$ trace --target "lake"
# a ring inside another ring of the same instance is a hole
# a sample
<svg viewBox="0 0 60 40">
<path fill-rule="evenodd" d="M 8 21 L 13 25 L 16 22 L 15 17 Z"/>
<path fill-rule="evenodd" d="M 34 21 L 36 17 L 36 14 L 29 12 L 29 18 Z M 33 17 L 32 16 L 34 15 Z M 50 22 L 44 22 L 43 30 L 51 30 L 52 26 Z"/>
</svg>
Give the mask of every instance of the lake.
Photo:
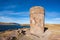
<svg viewBox="0 0 60 40">
<path fill-rule="evenodd" d="M 0 33 L 1 31 L 12 30 L 17 29 L 26 28 L 30 28 L 30 26 L 26 26 L 16 25 L 0 25 Z"/>
</svg>

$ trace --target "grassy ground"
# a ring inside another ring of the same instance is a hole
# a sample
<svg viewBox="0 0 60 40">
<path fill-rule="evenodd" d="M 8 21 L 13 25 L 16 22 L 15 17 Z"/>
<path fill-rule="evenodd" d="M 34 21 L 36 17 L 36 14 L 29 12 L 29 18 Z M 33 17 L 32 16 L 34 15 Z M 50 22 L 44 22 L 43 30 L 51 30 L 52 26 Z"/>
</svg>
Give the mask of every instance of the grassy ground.
<svg viewBox="0 0 60 40">
<path fill-rule="evenodd" d="M 48 32 L 51 31 L 53 32 L 50 34 L 51 35 L 47 37 L 45 36 L 46 38 L 45 39 L 49 38 L 49 40 L 60 40 L 59 37 L 60 39 L 60 24 L 46 24 L 45 27 L 47 27 L 49 31 L 47 32 L 46 31 L 46 35 L 49 34 Z M 19 35 L 17 36 L 19 36 L 18 39 L 19 40 L 33 40 L 29 37 L 25 36 L 21 34 Z M 11 34 L 12 34 L 13 31 L 5 31 L 6 32 L 2 32 L 0 35 L 0 37 L 3 36 L 5 37 Z"/>
<path fill-rule="evenodd" d="M 60 29 L 60 24 L 47 24 L 44 26 L 48 28 L 48 30 L 55 30 L 59 31 Z"/>
</svg>

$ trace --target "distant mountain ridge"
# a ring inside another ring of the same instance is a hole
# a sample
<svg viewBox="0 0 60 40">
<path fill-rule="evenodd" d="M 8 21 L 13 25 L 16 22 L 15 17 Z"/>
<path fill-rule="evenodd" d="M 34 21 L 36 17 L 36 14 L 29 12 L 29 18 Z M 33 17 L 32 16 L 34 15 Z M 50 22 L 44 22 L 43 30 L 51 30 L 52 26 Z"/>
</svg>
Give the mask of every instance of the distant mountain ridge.
<svg viewBox="0 0 60 40">
<path fill-rule="evenodd" d="M 0 31 L 12 30 L 17 29 L 26 28 L 30 28 L 30 26 L 26 24 L 22 24 L 14 23 L 8 23 L 0 22 Z"/>
<path fill-rule="evenodd" d="M 0 25 L 10 25 L 19 24 L 17 23 L 10 23 L 0 22 Z"/>
</svg>

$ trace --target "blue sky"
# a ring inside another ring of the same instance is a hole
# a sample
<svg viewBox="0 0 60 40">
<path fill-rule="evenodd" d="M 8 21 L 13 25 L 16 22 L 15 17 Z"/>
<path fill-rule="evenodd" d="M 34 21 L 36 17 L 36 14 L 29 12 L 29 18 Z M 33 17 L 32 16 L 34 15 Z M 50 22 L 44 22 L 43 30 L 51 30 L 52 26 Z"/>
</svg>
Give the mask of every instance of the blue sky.
<svg viewBox="0 0 60 40">
<path fill-rule="evenodd" d="M 40 6 L 44 7 L 45 11 L 45 23 L 54 24 L 60 24 L 60 0 L 0 0 L 0 22 L 14 22 L 22 24 L 29 24 L 30 23 L 30 19 L 29 15 L 30 17 L 29 9 L 34 6 Z"/>
</svg>

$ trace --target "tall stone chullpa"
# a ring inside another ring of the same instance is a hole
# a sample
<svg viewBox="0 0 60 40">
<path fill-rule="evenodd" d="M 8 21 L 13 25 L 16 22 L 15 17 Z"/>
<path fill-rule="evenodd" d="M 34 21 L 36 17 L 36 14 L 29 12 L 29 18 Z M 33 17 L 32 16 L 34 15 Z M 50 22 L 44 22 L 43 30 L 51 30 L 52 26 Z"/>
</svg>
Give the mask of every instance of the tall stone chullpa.
<svg viewBox="0 0 60 40">
<path fill-rule="evenodd" d="M 39 6 L 34 6 L 36 7 L 32 7 L 30 10 L 30 32 L 35 35 L 40 36 L 44 31 L 44 8 Z"/>
</svg>

